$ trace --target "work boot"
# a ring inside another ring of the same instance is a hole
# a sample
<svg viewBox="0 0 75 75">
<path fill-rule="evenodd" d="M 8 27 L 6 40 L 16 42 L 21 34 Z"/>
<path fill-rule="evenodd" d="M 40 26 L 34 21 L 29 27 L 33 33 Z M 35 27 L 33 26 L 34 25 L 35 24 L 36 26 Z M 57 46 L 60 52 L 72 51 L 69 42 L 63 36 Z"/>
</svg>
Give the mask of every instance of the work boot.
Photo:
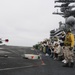
<svg viewBox="0 0 75 75">
<path fill-rule="evenodd" d="M 72 68 L 73 68 L 74 64 L 74 62 L 71 62 L 69 67 Z"/>
<path fill-rule="evenodd" d="M 66 63 L 62 66 L 65 67 L 69 67 L 69 63 Z"/>
</svg>

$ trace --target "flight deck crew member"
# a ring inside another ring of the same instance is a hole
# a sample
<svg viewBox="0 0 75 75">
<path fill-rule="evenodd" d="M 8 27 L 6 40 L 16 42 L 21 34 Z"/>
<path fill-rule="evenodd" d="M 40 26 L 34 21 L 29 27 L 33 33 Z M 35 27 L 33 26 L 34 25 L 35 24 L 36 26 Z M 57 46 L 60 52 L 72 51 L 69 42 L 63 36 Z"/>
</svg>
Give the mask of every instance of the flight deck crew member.
<svg viewBox="0 0 75 75">
<path fill-rule="evenodd" d="M 65 33 L 66 32 L 62 31 L 61 35 L 59 39 L 60 39 L 60 44 L 61 48 L 60 51 L 60 55 L 59 60 L 60 60 L 65 63 L 66 61 L 64 58 L 65 53 L 64 48 L 64 43 L 65 37 Z"/>
<path fill-rule="evenodd" d="M 73 61 L 74 55 L 73 51 L 74 45 L 74 35 L 72 34 L 70 29 L 68 29 L 66 35 L 64 43 L 65 45 L 65 57 L 66 63 L 62 66 L 65 67 L 73 67 L 74 65 L 74 59 Z"/>
</svg>

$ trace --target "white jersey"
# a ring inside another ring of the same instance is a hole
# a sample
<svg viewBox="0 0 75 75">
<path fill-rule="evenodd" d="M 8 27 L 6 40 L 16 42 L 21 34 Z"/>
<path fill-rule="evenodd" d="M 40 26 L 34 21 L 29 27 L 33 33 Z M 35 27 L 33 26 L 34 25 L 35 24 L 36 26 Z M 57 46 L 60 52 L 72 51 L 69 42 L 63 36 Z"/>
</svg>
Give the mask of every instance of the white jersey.
<svg viewBox="0 0 75 75">
<path fill-rule="evenodd" d="M 60 45 L 54 49 L 55 53 L 59 54 L 60 52 Z"/>
<path fill-rule="evenodd" d="M 53 46 L 55 46 L 56 42 L 59 46 L 60 44 L 59 39 L 58 41 L 54 41 Z"/>
</svg>

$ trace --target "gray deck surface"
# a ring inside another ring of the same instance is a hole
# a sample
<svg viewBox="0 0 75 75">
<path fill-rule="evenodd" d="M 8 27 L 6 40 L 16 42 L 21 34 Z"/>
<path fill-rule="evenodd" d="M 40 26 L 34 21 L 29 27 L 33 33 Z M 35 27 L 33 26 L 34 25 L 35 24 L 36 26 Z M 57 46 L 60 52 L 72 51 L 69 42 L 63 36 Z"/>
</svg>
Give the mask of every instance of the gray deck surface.
<svg viewBox="0 0 75 75">
<path fill-rule="evenodd" d="M 25 59 L 21 56 L 24 54 L 30 53 L 31 54 L 38 54 L 36 53 L 40 54 L 40 52 L 36 50 L 31 50 L 31 48 L 29 47 L 24 47 L 10 46 L 0 46 L 0 75 L 75 75 L 75 65 L 74 68 L 66 68 L 62 67 L 63 63 L 59 61 L 55 61 L 51 58 L 49 56 L 45 56 L 42 52 L 41 55 L 42 59 L 34 60 Z M 3 57 L 4 55 L 8 55 L 8 58 Z M 45 65 L 43 65 L 44 62 Z"/>
</svg>

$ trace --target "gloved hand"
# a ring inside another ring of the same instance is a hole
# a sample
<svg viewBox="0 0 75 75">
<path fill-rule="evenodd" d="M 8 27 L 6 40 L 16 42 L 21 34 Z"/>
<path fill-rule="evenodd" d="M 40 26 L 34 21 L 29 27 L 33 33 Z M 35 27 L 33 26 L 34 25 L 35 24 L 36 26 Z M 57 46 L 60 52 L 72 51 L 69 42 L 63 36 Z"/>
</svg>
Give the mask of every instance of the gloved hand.
<svg viewBox="0 0 75 75">
<path fill-rule="evenodd" d="M 73 50 L 73 47 L 68 48 L 71 50 Z"/>
</svg>

